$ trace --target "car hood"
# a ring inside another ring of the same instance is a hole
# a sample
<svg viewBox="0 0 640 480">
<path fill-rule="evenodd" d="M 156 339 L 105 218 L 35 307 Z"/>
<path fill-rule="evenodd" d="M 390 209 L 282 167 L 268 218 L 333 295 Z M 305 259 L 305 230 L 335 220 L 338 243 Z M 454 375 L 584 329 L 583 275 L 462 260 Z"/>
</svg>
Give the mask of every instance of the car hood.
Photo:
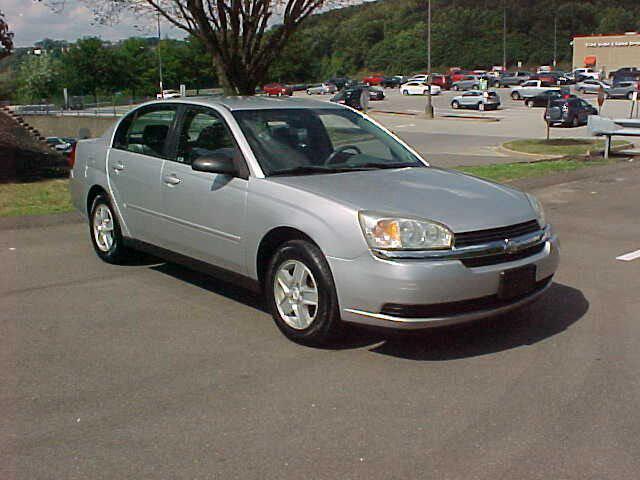
<svg viewBox="0 0 640 480">
<path fill-rule="evenodd" d="M 455 232 L 463 232 L 507 226 L 536 219 L 536 215 L 525 194 L 517 190 L 461 173 L 432 167 L 422 168 L 408 168 L 283 177 L 270 177 L 271 181 L 308 192 L 340 203 L 356 210 L 372 210 L 430 219 L 445 224 Z"/>
</svg>

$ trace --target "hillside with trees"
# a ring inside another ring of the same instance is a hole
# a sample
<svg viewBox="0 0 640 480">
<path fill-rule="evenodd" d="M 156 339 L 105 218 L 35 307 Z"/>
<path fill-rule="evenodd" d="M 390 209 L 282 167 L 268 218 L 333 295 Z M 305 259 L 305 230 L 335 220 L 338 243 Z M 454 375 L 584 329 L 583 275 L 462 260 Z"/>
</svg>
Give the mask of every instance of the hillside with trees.
<svg viewBox="0 0 640 480">
<path fill-rule="evenodd" d="M 432 65 L 438 69 L 449 66 L 485 68 L 502 63 L 503 4 L 507 14 L 507 63 L 513 67 L 519 60 L 525 65 L 551 64 L 553 59 L 554 15 L 557 19 L 557 47 L 559 63 L 570 66 L 572 51 L 570 43 L 574 35 L 598 33 L 618 33 L 640 29 L 640 0 L 503 0 L 456 0 L 432 0 Z M 271 71 L 273 78 L 285 81 L 301 81 L 345 74 L 354 75 L 360 72 L 375 71 L 391 73 L 407 73 L 426 69 L 426 32 L 427 0 L 379 0 L 314 16 L 293 37 Z"/>
<path fill-rule="evenodd" d="M 102 97 L 108 102 L 123 98 L 154 96 L 158 89 L 158 47 L 163 60 L 164 85 L 168 88 L 176 88 L 183 82 L 189 90 L 218 86 L 218 71 L 208 49 L 199 37 L 191 36 L 184 40 L 147 38 L 131 38 L 115 43 L 104 42 L 97 38 L 83 38 L 72 44 L 47 39 L 35 45 L 47 53 L 38 57 L 20 49 L 0 62 L 0 100 L 8 98 L 25 103 L 61 102 L 63 86 L 67 88 L 70 95 L 82 95 L 95 102 Z M 570 40 L 577 34 L 616 33 L 640 29 L 640 0 L 432 0 L 432 63 L 435 71 L 451 66 L 483 68 L 502 64 L 503 15 L 506 8 L 507 24 L 507 63 L 512 67 L 519 61 L 526 65 L 551 64 L 553 59 L 554 18 L 557 19 L 557 56 L 560 66 L 570 67 L 572 50 Z M 316 82 L 335 75 L 356 76 L 365 72 L 412 73 L 426 69 L 426 0 L 378 0 L 309 16 L 278 53 L 263 81 Z M 275 25 L 265 35 L 276 35 L 281 26 Z"/>
</svg>

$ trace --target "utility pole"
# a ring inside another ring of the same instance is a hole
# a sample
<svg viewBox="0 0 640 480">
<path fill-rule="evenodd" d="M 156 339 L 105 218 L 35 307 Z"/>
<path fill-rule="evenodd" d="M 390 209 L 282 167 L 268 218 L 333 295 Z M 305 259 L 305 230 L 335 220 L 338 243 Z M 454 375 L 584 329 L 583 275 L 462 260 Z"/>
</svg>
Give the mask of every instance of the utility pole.
<svg viewBox="0 0 640 480">
<path fill-rule="evenodd" d="M 507 17 L 506 2 L 503 0 L 503 68 L 506 72 L 507 65 L 506 44 Z"/>
<path fill-rule="evenodd" d="M 554 4 L 553 8 L 554 12 L 554 47 L 553 62 L 554 70 L 556 69 L 557 63 L 557 11 Z"/>
<path fill-rule="evenodd" d="M 431 71 L 432 67 L 431 62 L 431 0 L 426 0 L 428 1 L 427 8 L 427 75 L 428 73 L 427 80 L 428 88 L 426 105 L 425 108 L 425 117 L 429 119 L 434 119 L 434 111 L 432 103 L 431 86 L 432 82 Z"/>
<path fill-rule="evenodd" d="M 159 83 L 161 98 L 164 99 L 163 76 L 162 64 L 161 47 L 161 36 L 160 15 L 160 11 L 157 14 L 157 20 L 158 42 L 157 49 L 158 61 Z"/>
</svg>

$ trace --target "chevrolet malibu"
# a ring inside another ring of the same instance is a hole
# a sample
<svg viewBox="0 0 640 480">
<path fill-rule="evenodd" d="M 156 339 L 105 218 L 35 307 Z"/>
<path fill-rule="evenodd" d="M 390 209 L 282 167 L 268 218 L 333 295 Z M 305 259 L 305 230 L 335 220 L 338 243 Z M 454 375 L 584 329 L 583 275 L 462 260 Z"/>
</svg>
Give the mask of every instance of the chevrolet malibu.
<svg viewBox="0 0 640 480">
<path fill-rule="evenodd" d="M 99 258 L 110 263 L 121 263 L 136 250 L 144 250 L 262 291 L 277 326 L 289 338 L 308 345 L 332 342 L 348 323 L 407 329 L 419 329 L 469 321 L 502 313 L 534 300 L 550 285 L 559 260 L 557 237 L 547 223 L 540 203 L 532 196 L 514 189 L 453 171 L 431 167 L 413 149 L 365 115 L 344 106 L 299 99 L 235 98 L 183 98 L 143 104 L 119 120 L 102 138 L 79 141 L 71 158 L 73 164 L 71 186 L 74 205 L 88 217 L 91 242 Z"/>
</svg>

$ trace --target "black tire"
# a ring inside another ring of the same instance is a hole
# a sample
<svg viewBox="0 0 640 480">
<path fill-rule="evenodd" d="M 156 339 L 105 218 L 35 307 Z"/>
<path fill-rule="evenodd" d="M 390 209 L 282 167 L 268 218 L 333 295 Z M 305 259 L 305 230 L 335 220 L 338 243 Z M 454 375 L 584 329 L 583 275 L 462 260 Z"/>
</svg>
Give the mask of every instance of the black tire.
<svg viewBox="0 0 640 480">
<path fill-rule="evenodd" d="M 457 91 L 461 90 L 459 89 L 461 88 L 457 85 L 453 85 L 452 88 L 452 90 Z"/>
<path fill-rule="evenodd" d="M 571 126 L 573 127 L 577 127 L 580 126 L 580 122 L 578 116 L 576 116 L 578 115 L 574 116 L 571 122 Z"/>
<path fill-rule="evenodd" d="M 534 104 L 533 100 L 527 100 L 526 99 L 525 104 L 528 108 L 533 108 L 534 106 Z"/>
<path fill-rule="evenodd" d="M 314 244 L 305 240 L 292 240 L 282 245 L 276 252 L 270 262 L 266 277 L 264 289 L 267 303 L 276 324 L 283 334 L 293 341 L 307 345 L 320 346 L 332 343 L 344 329 L 344 325 L 340 317 L 337 296 L 333 277 L 328 264 L 321 250 Z M 312 323 L 306 329 L 296 329 L 289 325 L 282 317 L 278 309 L 275 296 L 275 281 L 277 272 L 282 265 L 289 260 L 295 260 L 302 263 L 311 271 L 316 284 L 318 299 L 317 309 Z"/>
<path fill-rule="evenodd" d="M 632 100 L 633 98 L 633 92 L 628 92 L 627 97 L 628 100 Z"/>
<path fill-rule="evenodd" d="M 479 111 L 485 111 L 485 104 L 483 102 L 479 102 L 481 103 L 478 103 L 477 107 Z"/>
<path fill-rule="evenodd" d="M 98 257 L 104 261 L 111 264 L 122 264 L 129 258 L 131 252 L 124 244 L 123 238 L 117 216 L 109 198 L 104 192 L 95 197 L 90 208 L 89 225 L 89 231 L 92 244 Z M 110 248 L 106 252 L 99 247 L 94 232 L 94 217 L 97 211 L 100 206 L 106 206 L 110 213 L 113 223 L 113 242 Z"/>
<path fill-rule="evenodd" d="M 452 100 L 451 107 L 454 109 L 459 109 L 460 107 L 460 105 L 458 101 L 454 100 L 453 102 Z"/>
<path fill-rule="evenodd" d="M 511 95 L 512 100 L 520 100 L 521 98 L 521 94 L 520 96 L 519 92 L 515 91 L 516 92 L 512 92 Z"/>
</svg>

